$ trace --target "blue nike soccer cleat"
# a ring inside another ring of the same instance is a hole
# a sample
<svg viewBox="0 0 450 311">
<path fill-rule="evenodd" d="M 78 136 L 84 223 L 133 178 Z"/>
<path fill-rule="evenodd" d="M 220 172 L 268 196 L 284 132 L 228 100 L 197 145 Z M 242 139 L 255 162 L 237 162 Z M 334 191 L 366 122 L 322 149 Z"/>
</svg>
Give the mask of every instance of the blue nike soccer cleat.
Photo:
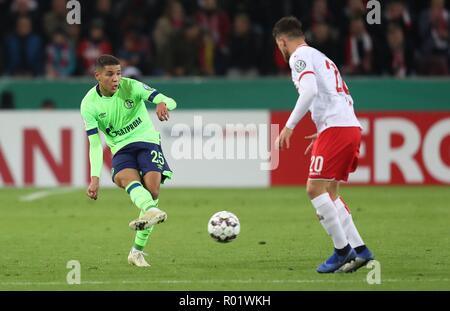
<svg viewBox="0 0 450 311">
<path fill-rule="evenodd" d="M 366 265 L 369 261 L 374 260 L 374 257 L 370 250 L 366 247 L 361 253 L 356 253 L 356 258 L 352 261 L 345 264 L 339 269 L 338 268 L 338 272 L 354 272 L 360 268 Z"/>
<path fill-rule="evenodd" d="M 332 256 L 328 258 L 325 262 L 319 265 L 317 269 L 317 272 L 322 273 L 332 273 L 336 271 L 344 265 L 349 262 L 355 259 L 356 257 L 356 253 L 353 248 L 350 248 L 349 252 L 343 256 L 339 256 L 336 251 L 334 252 Z"/>
</svg>

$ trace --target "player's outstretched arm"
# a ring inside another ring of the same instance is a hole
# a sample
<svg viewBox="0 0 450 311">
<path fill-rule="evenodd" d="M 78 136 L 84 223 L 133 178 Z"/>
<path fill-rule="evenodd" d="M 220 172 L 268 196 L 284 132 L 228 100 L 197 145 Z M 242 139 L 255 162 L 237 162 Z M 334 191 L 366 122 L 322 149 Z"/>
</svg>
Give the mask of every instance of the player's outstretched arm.
<svg viewBox="0 0 450 311">
<path fill-rule="evenodd" d="M 153 99 L 153 102 L 157 105 L 156 109 L 156 113 L 160 121 L 165 121 L 169 120 L 169 115 L 168 111 L 176 108 L 176 104 L 175 100 L 160 93 Z"/>
<path fill-rule="evenodd" d="M 156 105 L 156 112 L 157 116 L 160 121 L 166 121 L 169 119 L 169 115 L 168 111 L 176 109 L 177 104 L 175 100 L 161 93 L 157 90 L 151 87 L 144 83 L 131 79 L 126 79 L 131 83 L 133 87 L 133 92 L 137 94 L 141 99 L 147 102 L 150 102 Z"/>
<path fill-rule="evenodd" d="M 91 180 L 87 190 L 87 194 L 89 198 L 96 200 L 98 196 L 99 186 L 99 181 L 101 173 L 101 169 L 103 164 L 103 149 L 100 137 L 98 133 L 87 136 L 89 139 L 89 153 L 91 176 Z"/>
</svg>

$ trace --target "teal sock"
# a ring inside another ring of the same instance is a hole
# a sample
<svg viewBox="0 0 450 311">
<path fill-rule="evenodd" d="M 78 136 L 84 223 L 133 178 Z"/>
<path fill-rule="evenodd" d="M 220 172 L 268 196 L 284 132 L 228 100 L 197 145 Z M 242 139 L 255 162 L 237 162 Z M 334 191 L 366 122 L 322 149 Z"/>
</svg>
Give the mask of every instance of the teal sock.
<svg viewBox="0 0 450 311">
<path fill-rule="evenodd" d="M 148 190 L 143 187 L 141 183 L 137 181 L 132 181 L 125 189 L 130 196 L 131 200 L 141 211 L 145 211 L 151 207 L 157 205 L 153 199 L 151 194 Z"/>
</svg>

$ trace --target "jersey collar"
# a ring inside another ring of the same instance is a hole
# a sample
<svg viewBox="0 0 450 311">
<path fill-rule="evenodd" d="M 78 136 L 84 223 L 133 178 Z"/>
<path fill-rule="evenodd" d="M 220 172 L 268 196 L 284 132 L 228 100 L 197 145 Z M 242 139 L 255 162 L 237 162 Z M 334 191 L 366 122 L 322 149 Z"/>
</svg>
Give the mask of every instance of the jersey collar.
<svg viewBox="0 0 450 311">
<path fill-rule="evenodd" d="M 99 84 L 96 85 L 96 90 L 97 94 L 101 97 L 103 97 L 103 96 L 100 91 L 99 86 Z"/>
<path fill-rule="evenodd" d="M 100 91 L 99 84 L 96 85 L 96 91 L 98 95 L 102 98 L 110 98 L 114 97 L 119 90 L 120 88 L 120 82 L 116 92 L 110 97 L 106 97 L 102 95 Z"/>
</svg>

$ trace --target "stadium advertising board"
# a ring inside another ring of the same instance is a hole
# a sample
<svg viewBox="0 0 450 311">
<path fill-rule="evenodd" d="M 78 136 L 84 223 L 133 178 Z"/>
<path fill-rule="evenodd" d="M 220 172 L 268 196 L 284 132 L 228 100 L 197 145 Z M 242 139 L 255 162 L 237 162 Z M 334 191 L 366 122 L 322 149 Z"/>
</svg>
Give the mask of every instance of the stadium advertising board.
<svg viewBox="0 0 450 311">
<path fill-rule="evenodd" d="M 170 122 L 162 124 L 153 119 L 161 134 L 164 153 L 175 174 L 167 186 L 180 187 L 267 187 L 271 185 L 296 185 L 305 183 L 310 161 L 303 153 L 308 143 L 303 137 L 314 132 L 314 127 L 307 116 L 295 131 L 290 150 L 268 153 L 270 142 L 289 116 L 288 112 L 270 112 L 266 110 L 191 110 L 173 112 Z M 350 178 L 350 183 L 363 184 L 450 184 L 450 112 L 372 112 L 357 114 L 364 128 L 358 169 Z M 0 184 L 4 186 L 23 187 L 86 186 L 89 176 L 88 146 L 79 111 L 22 111 L 18 112 L 2 112 L 0 119 L 2 130 L 0 134 Z M 106 147 L 104 154 L 104 166 L 102 181 L 104 186 L 113 186 L 110 178 L 111 156 Z"/>
</svg>

